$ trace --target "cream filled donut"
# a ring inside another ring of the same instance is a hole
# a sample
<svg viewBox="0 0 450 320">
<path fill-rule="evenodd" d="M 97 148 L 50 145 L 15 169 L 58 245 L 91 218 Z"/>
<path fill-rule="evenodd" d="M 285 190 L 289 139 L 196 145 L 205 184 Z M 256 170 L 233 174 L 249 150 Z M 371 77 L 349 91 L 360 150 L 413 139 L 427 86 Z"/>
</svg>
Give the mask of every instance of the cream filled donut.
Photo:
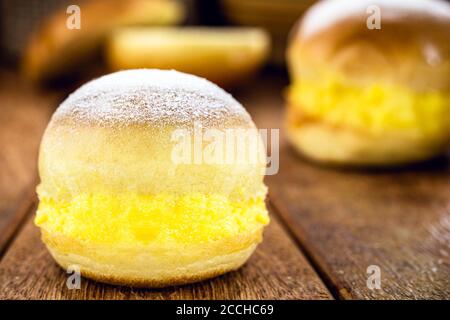
<svg viewBox="0 0 450 320">
<path fill-rule="evenodd" d="M 288 90 L 287 135 L 294 148 L 304 155 L 319 162 L 354 166 L 394 166 L 423 161 L 445 152 L 450 144 L 450 4 L 444 1 L 432 0 L 361 0 L 357 1 L 323 0 L 313 5 L 293 29 L 287 52 L 288 66 L 292 82 Z"/>
<path fill-rule="evenodd" d="M 180 142 L 175 133 L 181 129 L 188 137 L 197 130 L 219 132 L 230 130 L 257 130 L 246 110 L 229 94 L 205 79 L 174 71 L 142 69 L 117 72 L 89 82 L 70 95 L 55 112 L 45 132 L 40 149 L 39 168 L 41 182 L 37 189 L 40 202 L 35 220 L 36 225 L 40 227 L 43 240 L 54 258 L 64 269 L 77 264 L 83 276 L 108 283 L 150 287 L 158 287 L 193 282 L 219 275 L 238 268 L 247 260 L 261 240 L 263 229 L 269 220 L 264 200 L 267 191 L 262 179 L 266 164 L 261 161 L 176 161 L 177 148 Z M 241 145 L 240 152 L 263 152 L 262 142 L 258 136 L 257 147 L 249 143 Z M 195 138 L 185 140 L 184 145 L 195 147 Z"/>
</svg>

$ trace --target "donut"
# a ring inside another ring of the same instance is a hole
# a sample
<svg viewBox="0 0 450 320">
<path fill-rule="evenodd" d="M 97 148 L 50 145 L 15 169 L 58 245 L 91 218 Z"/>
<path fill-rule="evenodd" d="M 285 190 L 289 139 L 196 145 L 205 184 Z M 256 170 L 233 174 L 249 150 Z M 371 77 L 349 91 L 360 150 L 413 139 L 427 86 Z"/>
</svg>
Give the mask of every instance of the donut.
<svg viewBox="0 0 450 320">
<path fill-rule="evenodd" d="M 287 56 L 291 84 L 287 92 L 287 107 L 286 118 L 287 136 L 295 150 L 312 160 L 331 164 L 355 166 L 397 166 L 426 160 L 447 151 L 450 141 L 450 4 L 437 0 L 414 0 L 410 1 L 392 0 L 370 0 L 350 1 L 326 0 L 314 4 L 293 28 L 289 41 Z"/>
<path fill-rule="evenodd" d="M 268 57 L 270 49 L 270 39 L 264 29 L 251 27 L 185 27 L 181 28 L 171 27 L 129 27 L 116 30 L 108 39 L 105 53 L 109 67 L 113 71 L 126 69 L 141 68 L 173 69 L 203 77 L 223 87 L 235 87 L 251 77 L 264 63 Z"/>
<path fill-rule="evenodd" d="M 78 3 L 79 13 L 79 25 L 72 26 L 77 11 L 71 6 L 58 9 L 32 33 L 27 46 L 24 51 L 21 68 L 25 78 L 34 83 L 43 83 L 56 82 L 68 76 L 73 76 L 83 71 L 88 72 L 93 63 L 98 64 L 98 59 L 101 54 L 101 49 L 107 38 L 115 29 L 125 26 L 140 25 L 172 25 L 180 23 L 185 17 L 185 8 L 180 2 L 173 0 L 85 0 Z"/>
<path fill-rule="evenodd" d="M 53 115 L 46 129 L 40 146 L 39 161 L 40 183 L 37 188 L 39 203 L 34 223 L 40 228 L 43 241 L 56 262 L 63 268 L 78 267 L 82 276 L 106 283 L 143 287 L 161 287 L 189 283 L 213 277 L 238 268 L 245 263 L 261 240 L 264 227 L 269 221 L 265 200 L 267 189 L 263 182 L 265 168 L 264 147 L 259 136 L 255 143 L 243 143 L 238 151 L 259 153 L 256 161 L 198 161 L 193 157 L 181 162 L 174 155 L 181 142 L 173 137 L 190 137 L 198 131 L 205 133 L 257 131 L 252 119 L 240 103 L 223 90 L 205 79 L 171 70 L 140 69 L 116 72 L 99 78 L 85 84 L 63 101 Z M 195 138 L 187 141 L 188 147 L 194 146 Z"/>
</svg>

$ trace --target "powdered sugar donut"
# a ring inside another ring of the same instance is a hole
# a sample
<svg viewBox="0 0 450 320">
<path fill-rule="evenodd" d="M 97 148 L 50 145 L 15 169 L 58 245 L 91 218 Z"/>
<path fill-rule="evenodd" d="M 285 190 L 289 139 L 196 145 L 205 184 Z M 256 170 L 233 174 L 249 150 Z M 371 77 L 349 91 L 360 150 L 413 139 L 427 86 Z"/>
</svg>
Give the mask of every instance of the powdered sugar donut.
<svg viewBox="0 0 450 320">
<path fill-rule="evenodd" d="M 174 148 L 178 142 L 173 133 L 181 129 L 189 136 L 198 125 L 202 131 L 235 129 L 256 130 L 248 113 L 232 96 L 207 80 L 179 72 L 141 69 L 118 72 L 99 78 L 84 85 L 67 98 L 55 112 L 44 135 L 40 150 L 39 169 L 41 180 L 38 190 L 40 202 L 35 222 L 41 228 L 43 240 L 57 262 L 64 268 L 74 264 L 79 265 L 83 276 L 111 283 L 155 287 L 186 283 L 211 277 L 240 267 L 248 258 L 261 240 L 263 227 L 269 222 L 264 202 L 266 188 L 262 181 L 265 163 L 259 162 L 227 162 L 205 163 L 197 161 L 178 162 L 174 160 Z M 248 146 L 247 153 L 254 149 Z"/>
</svg>

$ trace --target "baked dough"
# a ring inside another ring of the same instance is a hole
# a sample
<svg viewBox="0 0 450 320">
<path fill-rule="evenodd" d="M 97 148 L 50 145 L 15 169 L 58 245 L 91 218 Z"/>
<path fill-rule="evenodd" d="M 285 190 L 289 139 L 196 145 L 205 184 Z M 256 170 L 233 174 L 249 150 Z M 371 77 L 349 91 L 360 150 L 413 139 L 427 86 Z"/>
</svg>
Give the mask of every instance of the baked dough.
<svg viewBox="0 0 450 320">
<path fill-rule="evenodd" d="M 179 163 L 173 160 L 174 141 L 173 131 L 180 128 L 192 133 L 194 123 L 201 123 L 203 130 L 256 129 L 248 113 L 232 96 L 205 79 L 174 71 L 141 69 L 117 72 L 89 82 L 70 95 L 55 112 L 45 132 L 40 149 L 39 168 L 41 182 L 37 190 L 40 201 L 35 222 L 41 228 L 43 240 L 58 263 L 64 268 L 78 264 L 82 275 L 101 281 L 127 285 L 156 287 L 187 283 L 212 277 L 240 267 L 249 257 L 261 240 L 263 229 L 269 220 L 265 204 L 266 188 L 263 182 L 265 163 L 261 161 L 253 162 L 199 163 L 193 162 Z M 253 146 L 245 145 L 243 152 L 250 152 Z"/>
</svg>

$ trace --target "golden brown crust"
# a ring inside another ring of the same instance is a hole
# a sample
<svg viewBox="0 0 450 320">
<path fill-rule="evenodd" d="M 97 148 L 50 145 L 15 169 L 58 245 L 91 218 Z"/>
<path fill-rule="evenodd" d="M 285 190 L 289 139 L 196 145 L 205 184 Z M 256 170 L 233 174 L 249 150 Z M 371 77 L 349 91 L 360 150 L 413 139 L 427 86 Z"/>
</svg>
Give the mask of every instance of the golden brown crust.
<svg viewBox="0 0 450 320">
<path fill-rule="evenodd" d="M 450 41 L 450 4 L 438 0 L 390 1 L 376 1 L 368 0 L 343 2 L 336 0 L 320 2 L 306 13 L 304 18 L 293 30 L 288 51 L 288 58 L 293 79 L 301 77 L 320 80 L 324 71 L 336 73 L 358 83 L 380 79 L 407 86 L 419 90 L 450 90 Z M 379 5 L 381 14 L 381 29 L 369 29 L 366 22 L 369 15 L 365 10 L 371 5 Z M 349 10 L 331 10 L 330 7 L 335 6 L 338 1 Z M 415 3 L 429 3 L 424 7 L 428 10 L 416 9 Z M 325 10 L 328 15 L 326 18 L 321 17 Z"/>
<path fill-rule="evenodd" d="M 295 149 L 301 154 L 315 161 L 326 164 L 345 166 L 359 166 L 363 167 L 370 166 L 381 167 L 385 166 L 402 165 L 426 160 L 442 152 L 448 144 L 448 139 L 443 137 L 434 141 L 425 140 L 413 132 L 396 131 L 376 135 L 347 128 L 328 125 L 319 121 L 295 121 L 290 119 L 287 126 L 287 137 Z"/>
<path fill-rule="evenodd" d="M 144 278 L 140 279 L 125 278 L 108 276 L 93 273 L 84 271 L 81 275 L 92 280 L 109 284 L 114 285 L 130 286 L 140 288 L 161 288 L 165 287 L 183 285 L 191 283 L 203 281 L 212 278 L 219 276 L 231 271 L 238 269 L 240 266 L 237 267 L 232 269 L 225 269 L 199 275 L 185 277 L 181 276 L 173 278 L 169 278 L 164 280 L 159 281 L 153 280 L 149 280 Z"/>
<path fill-rule="evenodd" d="M 294 88 L 305 83 L 312 84 L 337 83 L 357 92 L 372 88 L 392 88 L 392 100 L 396 98 L 396 88 L 411 93 L 410 98 L 415 99 L 416 94 L 429 93 L 444 98 L 444 108 L 450 107 L 448 97 L 450 90 L 450 10 L 450 4 L 439 0 L 414 0 L 410 1 L 394 0 L 365 0 L 353 1 L 323 0 L 312 6 L 293 30 L 287 52 L 289 69 Z M 420 134 L 419 128 L 386 128 L 373 132 L 362 127 L 358 130 L 337 122 L 330 124 L 318 117 L 302 113 L 300 105 L 292 106 L 288 110 L 288 137 L 295 148 L 303 154 L 319 162 L 349 165 L 375 166 L 394 165 L 425 160 L 442 152 L 449 144 L 448 132 L 445 128 L 430 138 Z M 367 9 L 376 5 L 381 15 L 380 29 L 368 27 L 368 17 L 375 11 Z M 377 112 L 377 96 L 372 107 L 362 105 L 357 96 L 345 102 L 366 109 L 366 113 Z M 389 100 L 389 104 L 403 103 L 405 107 L 417 108 L 414 100 L 401 101 Z M 316 100 L 314 96 L 310 95 L 308 109 L 314 109 Z M 330 88 L 330 96 L 340 95 L 334 88 Z M 320 94 L 326 94 L 328 89 L 324 86 Z M 382 101 L 391 97 L 380 97 Z M 424 103 L 420 106 L 426 108 L 428 104 Z"/>
<path fill-rule="evenodd" d="M 124 277 L 111 275 L 107 275 L 86 270 L 83 270 L 80 274 L 82 276 L 90 279 L 96 281 L 113 285 L 129 286 L 139 288 L 162 288 L 171 286 L 175 286 L 198 282 L 210 279 L 238 269 L 247 261 L 243 261 L 229 268 L 220 268 L 213 271 L 209 271 L 192 275 L 179 275 L 174 277 L 166 278 L 162 280 L 145 279 L 144 277 L 140 278 Z M 68 265 L 61 264 L 57 261 L 58 264 L 65 270 L 67 270 Z"/>
<path fill-rule="evenodd" d="M 58 234 L 53 234 L 43 230 L 42 238 L 54 259 L 65 270 L 73 270 L 76 266 L 82 276 L 98 281 L 113 284 L 141 287 L 162 287 L 185 284 L 200 281 L 220 275 L 239 268 L 246 262 L 261 240 L 262 227 L 256 231 L 248 231 L 247 241 L 240 242 L 233 238 L 224 240 L 219 243 L 183 245 L 183 256 L 177 253 L 181 248 L 162 244 L 145 248 L 130 244 L 125 248 L 119 245 L 110 245 L 106 246 L 92 243 L 86 243 Z"/>
<path fill-rule="evenodd" d="M 124 25 L 149 24 L 171 24 L 178 23 L 183 17 L 183 10 L 178 2 L 166 0 L 132 0 L 128 1 L 114 0 L 98 0 L 88 1 L 84 0 L 79 5 L 81 12 L 81 29 L 68 29 L 65 24 L 69 16 L 66 12 L 66 8 L 61 8 L 48 19 L 42 25 L 32 36 L 23 57 L 22 70 L 24 75 L 31 81 L 36 81 L 52 79 L 61 75 L 76 72 L 81 65 L 93 59 L 98 53 L 105 36 L 117 27 Z"/>
<path fill-rule="evenodd" d="M 173 158 L 173 149 L 181 143 L 172 137 L 175 129 L 184 129 L 189 134 L 193 134 L 195 122 L 205 129 L 215 129 L 256 128 L 244 107 L 223 90 L 205 79 L 173 71 L 140 69 L 123 71 L 108 75 L 88 83 L 71 95 L 56 111 L 43 136 L 39 158 L 39 170 L 43 191 L 52 194 L 58 190 L 89 190 L 94 189 L 98 192 L 115 193 L 122 192 L 125 185 L 142 194 L 157 194 L 164 192 L 183 194 L 190 192 L 208 193 L 213 191 L 235 198 L 247 199 L 266 191 L 262 181 L 265 168 L 263 161 L 236 165 L 224 162 L 212 163 L 176 162 Z M 247 142 L 240 152 L 250 152 L 253 146 Z M 260 146 L 258 152 L 264 153 L 263 141 L 259 140 Z M 124 168 L 125 175 L 118 172 L 116 168 Z"/>
<path fill-rule="evenodd" d="M 106 49 L 106 57 L 111 70 L 118 70 L 142 68 L 174 69 L 206 78 L 223 87 L 239 86 L 260 68 L 267 58 L 269 51 L 269 37 L 264 30 L 259 28 L 241 27 L 234 28 L 188 27 L 179 28 L 167 27 L 143 28 L 132 27 L 119 29 L 109 37 Z"/>
</svg>

